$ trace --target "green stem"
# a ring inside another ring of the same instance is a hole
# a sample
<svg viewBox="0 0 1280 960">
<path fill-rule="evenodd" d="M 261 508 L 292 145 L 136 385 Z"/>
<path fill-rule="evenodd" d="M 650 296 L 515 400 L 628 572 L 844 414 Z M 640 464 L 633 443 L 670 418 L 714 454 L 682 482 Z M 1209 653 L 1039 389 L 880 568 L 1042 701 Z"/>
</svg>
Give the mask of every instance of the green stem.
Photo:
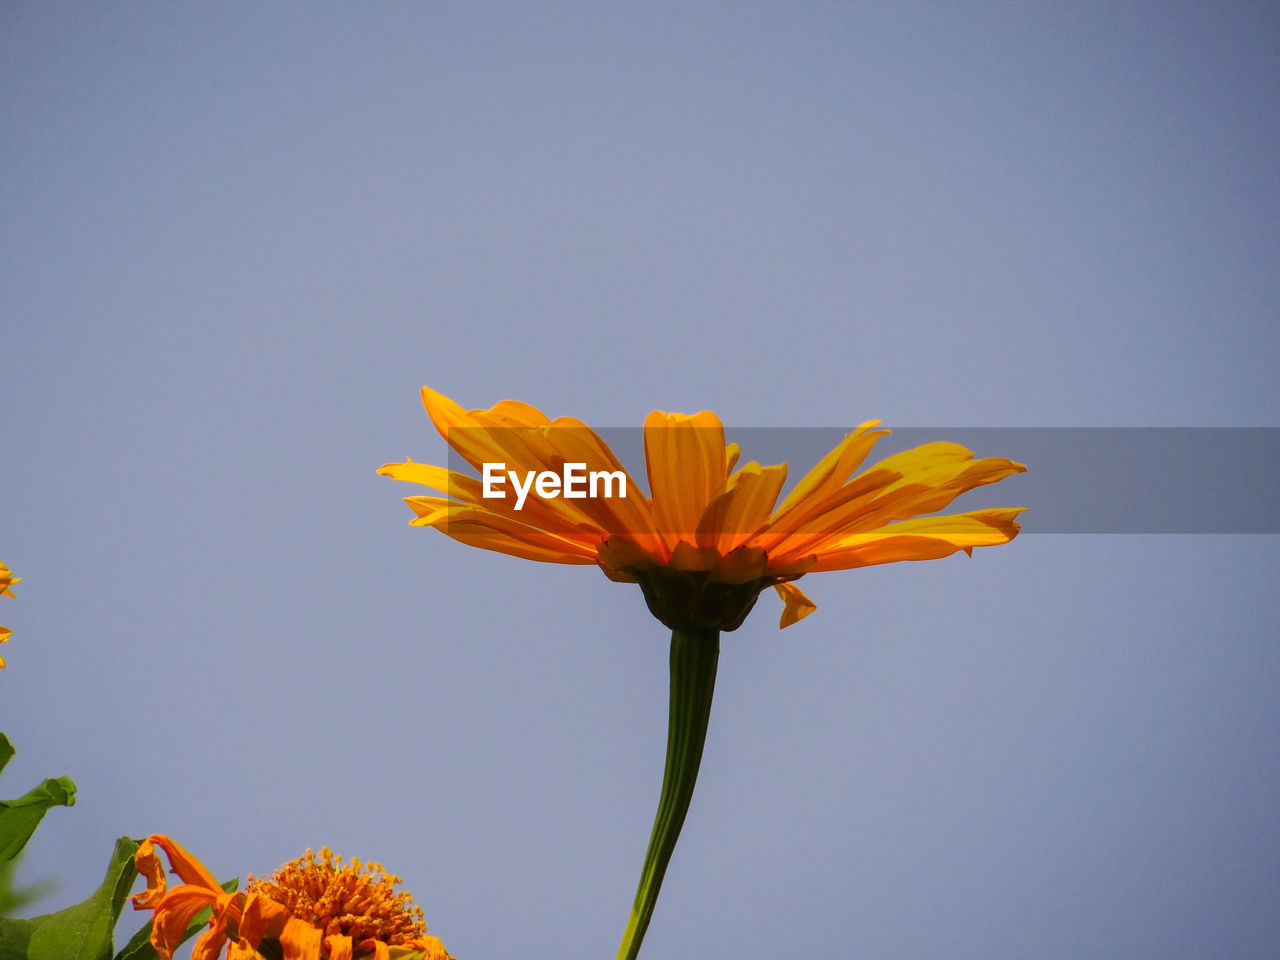
<svg viewBox="0 0 1280 960">
<path fill-rule="evenodd" d="M 700 765 L 714 691 L 719 645 L 719 631 L 714 629 L 675 629 L 672 635 L 670 659 L 670 697 L 666 762 L 658 807 L 637 893 L 616 960 L 635 960 L 651 918 L 665 872 L 687 813 Z"/>
</svg>

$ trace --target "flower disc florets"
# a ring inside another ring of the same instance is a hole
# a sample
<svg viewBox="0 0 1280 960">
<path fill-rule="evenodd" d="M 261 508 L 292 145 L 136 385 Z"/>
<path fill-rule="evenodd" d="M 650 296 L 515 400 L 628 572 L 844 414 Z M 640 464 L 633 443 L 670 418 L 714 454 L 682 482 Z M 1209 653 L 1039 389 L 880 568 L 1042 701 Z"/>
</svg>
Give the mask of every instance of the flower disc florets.
<svg viewBox="0 0 1280 960">
<path fill-rule="evenodd" d="M 421 909 L 415 905 L 409 893 L 393 891 L 403 878 L 385 874 L 381 865 L 354 859 L 344 867 L 341 859 L 325 847 L 318 858 L 313 851 L 282 866 L 268 879 L 251 878 L 245 892 L 264 895 L 285 907 L 293 917 L 304 921 L 323 931 L 325 936 L 337 935 L 350 937 L 353 941 L 378 940 L 390 946 L 403 944 L 423 936 L 427 930 Z"/>
</svg>

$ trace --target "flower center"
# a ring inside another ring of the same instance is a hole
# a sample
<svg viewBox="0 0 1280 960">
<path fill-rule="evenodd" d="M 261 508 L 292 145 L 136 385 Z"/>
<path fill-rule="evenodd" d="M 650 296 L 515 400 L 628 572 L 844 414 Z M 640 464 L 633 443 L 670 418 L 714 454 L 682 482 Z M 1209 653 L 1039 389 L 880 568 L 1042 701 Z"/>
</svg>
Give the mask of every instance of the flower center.
<svg viewBox="0 0 1280 960">
<path fill-rule="evenodd" d="M 653 615 L 671 629 L 709 629 L 731 631 L 741 626 L 761 591 L 782 579 L 776 576 L 757 578 L 744 583 L 725 583 L 714 580 L 705 572 L 680 570 L 665 566 L 654 566 L 636 574 L 648 607 Z"/>
<path fill-rule="evenodd" d="M 342 865 L 342 860 L 325 847 L 318 858 L 310 849 L 306 855 L 283 865 L 268 879 L 250 878 L 245 891 L 261 894 L 282 905 L 295 917 L 311 924 L 328 935 L 350 936 L 355 943 L 372 938 L 394 947 L 426 934 L 421 908 L 415 906 L 409 893 L 393 891 L 402 878 L 385 874 L 381 865 L 353 859 L 349 865 Z"/>
</svg>

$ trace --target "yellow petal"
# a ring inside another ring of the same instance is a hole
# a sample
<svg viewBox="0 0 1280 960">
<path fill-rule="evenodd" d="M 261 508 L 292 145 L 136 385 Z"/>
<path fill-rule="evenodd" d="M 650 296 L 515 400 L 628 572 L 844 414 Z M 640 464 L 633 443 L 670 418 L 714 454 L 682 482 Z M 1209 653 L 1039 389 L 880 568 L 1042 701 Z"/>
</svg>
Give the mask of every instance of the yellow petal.
<svg viewBox="0 0 1280 960">
<path fill-rule="evenodd" d="M 323 932 L 307 923 L 296 918 L 289 918 L 279 938 L 282 949 L 283 960 L 320 960 Z"/>
<path fill-rule="evenodd" d="M 764 551 L 757 547 L 741 546 L 720 557 L 711 569 L 710 579 L 717 583 L 734 584 L 742 584 L 761 579 L 765 576 L 768 566 L 768 558 Z"/>
<path fill-rule="evenodd" d="M 816 506 L 824 499 L 839 489 L 860 464 L 879 438 L 890 433 L 887 429 L 871 431 L 880 421 L 866 421 L 848 435 L 834 448 L 800 481 L 779 506 L 778 517 L 803 502 Z"/>
<path fill-rule="evenodd" d="M 960 550 L 970 550 L 974 547 L 998 545 L 1011 541 L 1021 529 L 1015 518 L 1024 508 L 1003 508 L 953 515 L 917 518 L 887 525 L 876 531 L 846 535 L 832 541 L 818 556 L 814 571 L 826 571 L 908 560 L 938 559 Z"/>
<path fill-rule="evenodd" d="M 288 909 L 266 896 L 253 892 L 247 892 L 241 913 L 238 932 L 239 938 L 256 947 L 264 937 L 278 938 L 289 918 Z"/>
<path fill-rule="evenodd" d="M 423 405 L 437 430 L 450 446 L 478 471 L 484 462 L 504 462 L 510 458 L 500 441 L 508 431 L 492 429 L 502 426 L 502 422 L 484 419 L 485 411 L 467 411 L 451 399 L 425 386 L 421 390 Z"/>
<path fill-rule="evenodd" d="M 225 930 L 220 927 L 214 927 L 204 933 L 196 943 L 191 954 L 191 960 L 218 960 L 223 948 L 226 944 L 228 939 Z"/>
<path fill-rule="evenodd" d="M 588 565 L 596 562 L 594 553 L 580 550 L 577 545 L 567 544 L 552 535 L 539 532 L 514 531 L 509 528 L 502 528 L 490 523 L 452 520 L 441 530 L 451 538 L 467 545 L 529 560 L 570 565 Z"/>
<path fill-rule="evenodd" d="M 725 445 L 723 427 L 714 413 L 706 411 L 690 416 L 653 411 L 647 416 L 644 427 L 644 442 L 654 521 L 660 535 L 672 547 L 682 537 L 692 538 L 703 511 L 727 478 Z"/>
<path fill-rule="evenodd" d="M 4 564 L 0 562 L 0 594 L 14 599 L 14 595 L 10 588 L 11 585 L 21 582 L 22 578 L 13 576 L 11 570 Z"/>
<path fill-rule="evenodd" d="M 214 906 L 221 891 L 216 894 L 204 887 L 187 884 L 175 888 L 167 893 L 154 908 L 150 941 L 160 956 L 166 960 L 172 956 L 172 952 L 181 941 L 192 918 L 203 909 Z M 219 936 L 226 936 L 216 927 L 208 932 L 203 939 L 217 940 Z"/>
<path fill-rule="evenodd" d="M 443 498 L 412 497 L 405 500 L 418 515 L 410 525 L 430 526 L 463 543 L 510 555 L 538 561 L 572 564 L 595 564 L 601 535 L 584 535 L 583 540 L 576 540 L 512 520 L 481 507 L 461 503 Z"/>
<path fill-rule="evenodd" d="M 135 854 L 135 868 L 147 883 L 146 889 L 140 893 L 133 895 L 130 899 L 136 909 L 152 908 L 166 892 L 167 884 L 166 870 L 155 850 L 152 836 L 143 840 Z"/>
<path fill-rule="evenodd" d="M 504 516 L 524 526 L 536 527 L 557 533 L 575 534 L 593 530 L 602 538 L 606 531 L 591 516 L 575 505 L 590 502 L 586 500 L 568 500 L 559 498 L 541 499 L 531 488 L 519 509 L 515 508 L 519 499 L 508 481 L 498 488 L 502 495 L 497 497 L 484 497 L 483 483 L 478 479 L 430 465 L 410 461 L 402 464 L 386 464 L 378 472 L 399 480 L 408 480 L 447 492 L 465 502 L 495 515 Z M 414 525 L 433 525 L 433 521 L 425 520 L 417 505 L 436 503 L 440 498 L 406 497 L 406 502 L 419 513 L 419 519 L 410 522 Z M 549 464 L 534 462 L 532 469 L 536 474 Z M 458 507 L 458 499 L 443 502 Z M 510 459 L 513 450 L 509 447 L 505 455 Z"/>
<path fill-rule="evenodd" d="M 668 564 L 672 568 L 688 572 L 706 572 L 711 570 L 721 561 L 721 556 L 716 549 L 698 547 L 688 541 L 682 540 L 673 549 Z"/>
<path fill-rule="evenodd" d="M 791 582 L 786 582 L 775 585 L 775 590 L 783 600 L 785 605 L 779 624 L 780 629 L 791 625 L 806 617 L 816 610 L 816 605 L 797 587 Z"/>
<path fill-rule="evenodd" d="M 544 427 L 550 424 L 549 418 L 538 409 L 526 403 L 512 400 L 503 400 L 488 410 L 472 410 L 472 415 L 487 425 L 507 427 Z"/>
<path fill-rule="evenodd" d="M 156 902 L 165 891 L 166 881 L 164 868 L 154 848 L 159 847 L 167 856 L 171 869 L 184 883 L 197 885 L 219 895 L 223 892 L 216 879 L 193 855 L 166 835 L 151 835 L 143 840 L 135 854 L 135 865 L 141 875 L 147 878 L 148 885 L 146 890 L 132 898 L 136 908 L 145 908 Z"/>
<path fill-rule="evenodd" d="M 610 534 L 621 533 L 656 542 L 650 501 L 607 444 L 592 430 L 580 421 L 570 418 L 558 418 L 545 435 L 553 453 L 546 466 L 558 472 L 565 463 L 582 464 L 588 475 L 601 473 L 622 475 L 625 496 L 621 496 L 617 485 L 611 479 L 608 490 L 611 495 L 565 500 L 558 506 L 570 520 L 589 523 Z"/>
<path fill-rule="evenodd" d="M 696 541 L 699 546 L 715 547 L 723 553 L 729 553 L 745 542 L 767 522 L 787 474 L 787 464 L 764 467 L 753 461 L 747 464 L 727 480 L 723 490 L 708 505 L 698 523 Z"/>
<path fill-rule="evenodd" d="M 448 443 L 478 471 L 487 463 L 502 464 L 502 471 L 515 470 L 521 477 L 546 470 L 559 473 L 566 462 L 588 464 L 587 472 L 623 470 L 614 455 L 593 431 L 579 422 L 564 417 L 552 423 L 540 410 L 516 401 L 502 401 L 489 410 L 466 411 L 443 395 L 424 386 L 422 399 L 429 415 Z M 440 490 L 448 482 L 448 493 L 524 522 L 556 533 L 585 526 L 595 528 L 603 534 L 626 531 L 639 535 L 652 527 L 647 500 L 632 479 L 626 476 L 626 496 L 573 499 L 560 496 L 543 499 L 531 490 L 520 511 L 515 511 L 516 496 L 509 482 L 502 484 L 503 498 L 483 498 L 483 485 L 479 480 L 440 472 L 442 468 L 415 469 L 405 464 L 387 464 L 380 472 L 398 479 L 411 479 Z"/>
<path fill-rule="evenodd" d="M 736 443 L 729 443 L 725 449 L 725 455 L 726 473 L 732 473 L 740 457 L 741 453 L 740 446 Z"/>
<path fill-rule="evenodd" d="M 605 575 L 616 582 L 637 582 L 636 572 L 646 570 L 666 562 L 668 555 L 664 549 L 655 553 L 641 544 L 636 539 L 622 535 L 612 535 L 601 543 L 597 549 L 597 561 Z"/>
<path fill-rule="evenodd" d="M 482 499 L 482 484 L 478 479 L 441 467 L 407 460 L 403 463 L 393 463 L 385 464 L 377 470 L 377 474 L 397 480 L 416 483 L 447 494 L 455 498 L 476 502 Z"/>
<path fill-rule="evenodd" d="M 887 522 L 933 512 L 944 508 L 958 496 L 978 486 L 996 482 L 1015 473 L 1024 472 L 1026 466 L 1003 458 L 988 458 L 969 462 L 947 463 L 913 471 L 889 486 L 868 503 L 866 512 L 858 517 L 856 526 L 848 529 L 853 532 L 857 529 L 868 530 Z"/>
<path fill-rule="evenodd" d="M 805 555 L 829 551 L 836 539 L 847 534 L 875 531 L 894 521 L 941 509 L 965 491 L 1025 470 L 1024 466 L 999 457 L 973 461 L 971 451 L 954 443 L 927 444 L 889 457 L 852 479 L 828 499 L 820 510 L 797 509 L 781 522 L 772 524 L 759 541 L 778 562 Z"/>
</svg>

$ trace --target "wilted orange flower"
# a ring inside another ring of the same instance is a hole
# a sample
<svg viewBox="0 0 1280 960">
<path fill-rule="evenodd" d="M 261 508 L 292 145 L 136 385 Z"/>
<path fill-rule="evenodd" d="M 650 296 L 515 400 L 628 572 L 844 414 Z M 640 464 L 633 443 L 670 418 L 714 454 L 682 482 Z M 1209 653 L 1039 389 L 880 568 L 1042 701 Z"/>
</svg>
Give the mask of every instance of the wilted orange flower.
<svg viewBox="0 0 1280 960">
<path fill-rule="evenodd" d="M 786 480 L 787 464 L 764 466 L 752 461 L 735 470 L 740 453 L 736 444 L 726 445 L 723 426 L 714 412 L 689 415 L 651 412 L 643 425 L 649 496 L 639 489 L 601 438 L 578 419 L 548 417 L 530 405 L 506 399 L 489 410 L 469 410 L 425 386 L 421 397 L 432 422 L 451 447 L 484 477 L 484 464 L 501 464 L 521 477 L 580 463 L 585 474 L 624 475 L 627 483 L 592 489 L 593 497 L 540 496 L 528 483 L 523 499 L 513 490 L 517 477 L 491 488 L 502 497 L 485 497 L 482 479 L 440 467 L 410 461 L 382 466 L 380 474 L 421 484 L 446 495 L 405 498 L 417 515 L 412 524 L 434 527 L 463 543 L 532 560 L 572 564 L 595 564 L 614 581 L 639 583 L 652 612 L 669 627 L 737 628 L 764 587 L 773 586 L 785 603 L 779 626 L 789 626 L 817 608 L 792 582 L 805 574 L 900 561 L 932 559 L 1010 541 L 1019 532 L 1018 508 L 989 509 L 944 516 L 920 516 L 943 509 L 959 494 L 1026 469 L 1003 457 L 975 460 L 972 452 L 955 443 L 930 443 L 890 456 L 854 475 L 876 441 L 889 432 L 872 421 L 860 425 L 808 472 L 780 504 L 776 502 Z"/>
<path fill-rule="evenodd" d="M 14 577 L 11 570 L 4 564 L 0 562 L 0 595 L 13 598 L 14 594 L 10 588 L 12 584 L 20 582 L 22 578 Z M 6 643 L 13 632 L 8 628 L 0 625 L 0 644 Z M 0 668 L 5 668 L 4 658 L 0 656 Z"/>
<path fill-rule="evenodd" d="M 135 908 L 154 910 L 151 943 L 162 958 L 169 960 L 193 917 L 206 907 L 211 909 L 210 927 L 196 943 L 191 960 L 217 960 L 225 945 L 227 960 L 260 960 L 263 941 L 277 941 L 282 960 L 351 960 L 368 957 L 374 960 L 453 960 L 436 937 L 427 935 L 421 912 L 407 893 L 393 891 L 401 878 L 384 874 L 381 865 L 354 860 L 346 866 L 326 848 L 285 864 L 268 880 L 251 879 L 243 892 L 226 893 L 200 861 L 166 835 L 152 835 L 143 841 L 134 857 L 137 868 L 147 880 L 147 890 L 132 897 Z M 156 846 L 166 853 L 171 869 L 184 883 L 169 890 Z"/>
</svg>

